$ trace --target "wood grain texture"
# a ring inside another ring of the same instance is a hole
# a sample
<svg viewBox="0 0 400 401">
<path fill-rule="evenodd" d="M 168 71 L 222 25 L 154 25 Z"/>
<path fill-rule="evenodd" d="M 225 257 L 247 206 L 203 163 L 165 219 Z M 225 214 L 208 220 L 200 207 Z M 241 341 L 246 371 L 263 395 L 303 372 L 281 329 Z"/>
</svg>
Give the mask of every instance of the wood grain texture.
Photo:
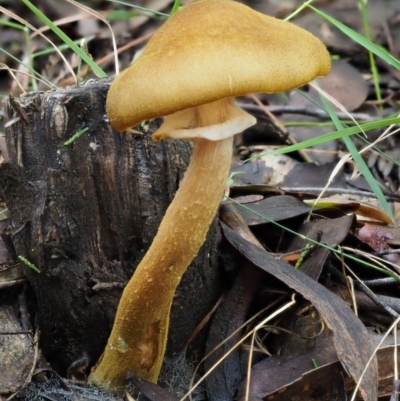
<svg viewBox="0 0 400 401">
<path fill-rule="evenodd" d="M 42 270 L 40 275 L 27 268 L 26 273 L 34 291 L 38 321 L 41 331 L 41 346 L 46 356 L 57 370 L 63 374 L 74 361 L 87 353 L 90 363 L 95 363 L 105 346 L 113 321 L 115 312 L 123 287 L 150 245 L 165 211 L 172 199 L 189 161 L 191 149 L 188 143 L 180 141 L 164 141 L 156 144 L 151 141 L 150 135 L 159 125 L 153 122 L 144 135 L 119 134 L 111 129 L 106 118 L 104 106 L 110 79 L 92 81 L 85 85 L 52 91 L 30 94 L 15 100 L 23 107 L 29 122 L 20 119 L 6 129 L 9 162 L 0 167 L 0 190 L 10 209 L 14 243 L 18 255 L 22 255 Z M 196 325 L 208 311 L 219 292 L 219 272 L 215 249 L 217 240 L 215 222 L 207 240 L 181 283 L 174 301 L 169 342 L 169 354 L 178 351 Z M 6 120 L 10 121 L 19 115 L 7 101 L 5 107 Z M 84 127 L 89 130 L 67 147 L 63 143 Z"/>
</svg>

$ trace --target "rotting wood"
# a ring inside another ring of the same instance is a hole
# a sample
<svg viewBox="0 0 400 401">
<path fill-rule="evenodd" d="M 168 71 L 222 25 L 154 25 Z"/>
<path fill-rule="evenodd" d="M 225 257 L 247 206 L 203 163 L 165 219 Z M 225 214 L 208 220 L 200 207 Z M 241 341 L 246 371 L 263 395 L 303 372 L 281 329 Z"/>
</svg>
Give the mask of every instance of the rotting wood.
<svg viewBox="0 0 400 401">
<path fill-rule="evenodd" d="M 121 292 L 121 284 L 126 283 L 150 244 L 182 177 L 190 156 L 190 144 L 178 141 L 164 141 L 156 144 L 152 143 L 150 136 L 158 124 L 153 122 L 143 135 L 119 134 L 110 129 L 105 113 L 104 105 L 110 79 L 101 79 L 82 85 L 54 91 L 29 94 L 15 100 L 24 111 L 28 121 L 24 121 L 8 101 L 5 105 L 5 117 L 9 123 L 6 132 L 9 161 L 0 167 L 0 188 L 10 210 L 14 244 L 18 255 L 22 255 L 42 270 L 39 275 L 26 267 L 26 273 L 36 297 L 36 311 L 41 332 L 41 347 L 47 358 L 61 374 L 65 374 L 73 362 L 86 354 L 91 364 L 97 361 L 106 343 Z M 175 297 L 169 342 L 169 354 L 179 351 L 189 334 L 210 308 L 219 291 L 219 272 L 215 249 L 217 240 L 215 222 L 207 240 L 182 282 Z M 64 146 L 65 141 L 84 128 L 89 130 L 69 146 Z"/>
</svg>

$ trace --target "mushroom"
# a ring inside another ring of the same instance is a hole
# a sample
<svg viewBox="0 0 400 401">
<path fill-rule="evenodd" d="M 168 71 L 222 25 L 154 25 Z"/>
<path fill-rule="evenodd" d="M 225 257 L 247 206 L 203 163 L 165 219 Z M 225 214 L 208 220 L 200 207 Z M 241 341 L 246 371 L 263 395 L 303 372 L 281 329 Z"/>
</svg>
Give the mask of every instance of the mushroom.
<svg viewBox="0 0 400 401">
<path fill-rule="evenodd" d="M 220 203 L 230 170 L 233 136 L 254 124 L 256 119 L 235 105 L 234 97 L 251 93 L 286 91 L 303 85 L 318 76 L 325 76 L 330 70 L 330 57 L 324 45 L 310 33 L 290 23 L 266 16 L 232 0 L 198 0 L 178 11 L 156 32 L 137 61 L 116 77 L 110 88 L 107 99 L 107 113 L 112 126 L 118 131 L 123 131 L 146 120 L 166 116 L 163 125 L 152 135 L 155 141 L 168 138 L 192 140 L 193 152 L 190 163 L 173 201 L 167 210 L 152 244 L 124 290 L 118 308 L 113 328 L 103 355 L 88 379 L 99 386 L 115 389 L 126 384 L 126 375 L 130 370 L 143 379 L 153 382 L 157 381 L 165 352 L 172 299 L 182 276 L 202 245 Z"/>
</svg>

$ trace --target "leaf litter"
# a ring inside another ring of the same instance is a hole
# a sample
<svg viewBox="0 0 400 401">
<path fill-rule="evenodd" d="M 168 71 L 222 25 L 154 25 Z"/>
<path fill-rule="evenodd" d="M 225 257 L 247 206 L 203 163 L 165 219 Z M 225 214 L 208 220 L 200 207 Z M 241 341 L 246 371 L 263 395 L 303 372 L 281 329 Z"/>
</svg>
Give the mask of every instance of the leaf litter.
<svg viewBox="0 0 400 401">
<path fill-rule="evenodd" d="M 272 303 L 294 290 L 301 295 L 301 303 L 273 322 L 268 332 L 258 339 L 255 364 L 249 371 L 246 366 L 249 344 L 239 348 L 237 353 L 222 363 L 222 375 L 215 380 L 227 388 L 220 397 L 243 399 L 245 386 L 250 382 L 250 394 L 253 399 L 269 399 L 272 395 L 275 400 L 300 399 L 344 399 L 343 393 L 350 394 L 366 365 L 379 337 L 392 321 L 381 307 L 356 288 L 352 292 L 343 275 L 335 277 L 333 271 L 345 273 L 348 263 L 365 282 L 376 282 L 387 278 L 356 261 L 333 257 L 333 247 L 346 246 L 381 257 L 384 267 L 386 259 L 398 266 L 399 232 L 388 216 L 377 206 L 367 204 L 374 196 L 365 191 L 368 187 L 363 178 L 354 179 L 351 163 L 344 166 L 333 182 L 334 197 L 323 199 L 313 206 L 319 188 L 323 188 L 333 166 L 345 151 L 339 140 L 305 150 L 307 160 L 300 151 L 265 164 L 262 158 L 243 164 L 243 159 L 266 152 L 271 140 L 266 138 L 266 128 L 272 124 L 260 109 L 257 115 L 262 126 L 244 133 L 233 171 L 246 171 L 244 175 L 234 177 L 236 195 L 249 196 L 262 193 L 256 202 L 246 203 L 246 209 L 238 209 L 245 221 L 233 228 L 222 221 L 222 230 L 231 247 L 224 243 L 225 256 L 240 260 L 237 276 L 226 293 L 226 300 L 215 315 L 211 328 L 209 341 L 214 345 L 236 330 L 267 303 Z M 383 110 L 374 98 L 369 67 L 365 50 L 315 14 L 308 12 L 296 18 L 294 22 L 312 31 L 329 46 L 332 54 L 340 55 L 340 60 L 334 62 L 332 75 L 321 82 L 321 86 L 344 105 L 349 113 L 363 113 L 373 118 L 398 113 L 400 71 L 379 63 L 382 93 L 385 99 Z M 306 87 L 302 91 L 281 96 L 260 95 L 259 99 L 268 107 L 280 107 L 276 115 L 288 132 L 282 132 L 276 126 L 270 130 L 280 133 L 272 145 L 279 146 L 317 137 L 325 132 L 332 132 L 332 127 L 317 126 L 324 120 L 316 117 L 307 118 L 304 113 L 284 113 L 294 107 L 316 111 L 317 107 L 303 96 L 316 100 L 312 89 Z M 400 53 L 400 9 L 397 1 L 368 1 L 373 42 L 388 47 L 397 58 Z M 391 343 L 378 350 L 377 361 L 373 359 L 361 384 L 361 395 L 367 401 L 391 393 L 393 373 L 393 337 Z M 387 154 L 398 161 L 399 138 L 395 136 L 381 143 L 367 156 L 369 165 L 389 196 L 398 194 L 399 173 L 395 162 L 387 162 Z M 292 355 L 281 349 L 289 346 L 274 346 L 277 337 L 283 337 L 283 328 L 291 333 L 285 337 L 299 336 L 291 322 L 309 318 L 305 308 L 312 317 L 318 317 L 307 326 L 314 328 L 322 321 L 324 329 L 311 335 L 313 343 L 296 356 L 301 347 L 296 344 Z M 339 0 L 334 2 L 321 2 L 320 9 L 363 34 L 357 1 Z M 389 284 L 374 284 L 379 299 L 399 312 L 396 279 Z M 70 82 L 65 68 L 60 67 L 59 57 L 47 58 L 43 71 L 61 85 Z M 119 24 L 115 35 L 127 41 L 126 30 L 132 28 L 150 32 L 154 25 L 147 15 L 129 24 Z M 109 34 L 99 25 L 90 25 L 90 35 L 99 32 L 92 49 L 99 58 L 105 54 L 102 37 L 109 38 Z M 296 7 L 291 1 L 284 2 L 270 1 L 268 7 L 278 16 L 285 16 Z M 137 382 L 150 400 L 180 399 L 153 386 L 148 390 Z M 61 383 L 50 376 L 48 397 L 74 397 L 67 388 L 58 393 L 53 389 Z M 211 374 L 206 383 L 210 400 L 220 401 Z M 247 329 L 239 332 L 222 350 L 221 356 L 245 333 Z M 359 318 L 348 306 L 355 298 L 361 306 Z M 367 139 L 372 141 L 381 135 L 381 129 L 367 133 Z M 10 256 L 6 247 L 2 246 L 3 265 Z M 269 252 L 251 242 L 253 234 Z M 274 192 L 268 193 L 265 184 L 274 184 Z M 169 2 L 153 2 L 158 10 Z M 2 55 L 2 60 L 8 65 L 15 63 Z M 355 142 L 360 149 L 364 144 L 360 137 Z M 67 15 L 75 15 L 74 9 L 68 6 Z M 260 8 L 267 6 L 259 2 L 249 2 Z M 36 388 L 28 396 L 37 399 Z M 93 399 L 107 399 L 105 395 L 95 395 Z M 2 35 L 3 45 L 8 46 L 6 35 Z M 81 29 L 86 24 L 81 19 L 77 29 Z M 296 122 L 304 123 L 304 127 L 294 127 Z M 51 8 L 52 1 L 47 0 L 44 5 Z M 123 62 L 127 65 L 131 58 L 125 56 Z M 341 189 L 345 198 L 337 199 Z M 26 87 L 30 81 L 20 79 Z M 283 226 L 273 226 L 271 221 L 277 222 Z M 43 46 L 37 38 L 34 45 Z M 253 106 L 248 99 L 243 99 L 249 106 Z M 266 357 L 271 349 L 275 355 Z M 370 313 L 377 307 L 379 314 Z M 395 225 L 400 222 L 395 214 Z"/>
</svg>

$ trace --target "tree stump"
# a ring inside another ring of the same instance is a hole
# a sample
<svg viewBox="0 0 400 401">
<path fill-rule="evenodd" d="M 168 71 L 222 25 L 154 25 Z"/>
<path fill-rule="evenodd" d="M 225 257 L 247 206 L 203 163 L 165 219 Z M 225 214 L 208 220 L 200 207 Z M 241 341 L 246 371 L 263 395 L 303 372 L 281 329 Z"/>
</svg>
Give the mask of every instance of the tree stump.
<svg viewBox="0 0 400 401">
<path fill-rule="evenodd" d="M 105 112 L 105 99 L 111 79 L 101 79 L 65 89 L 28 94 L 18 99 L 5 102 L 6 136 L 9 160 L 0 167 L 0 189 L 10 211 L 13 243 L 18 256 L 22 256 L 40 269 L 40 274 L 27 267 L 25 269 L 35 297 L 35 311 L 41 335 L 41 349 L 54 368 L 64 376 L 77 360 L 86 358 L 90 364 L 95 363 L 105 347 L 122 290 L 151 243 L 166 209 L 172 200 L 190 158 L 190 144 L 180 141 L 165 141 L 153 143 L 150 136 L 158 126 L 157 121 L 142 129 L 144 134 L 117 133 L 110 128 Z M 220 286 L 218 263 L 216 254 L 217 230 L 215 221 L 205 244 L 183 278 L 174 301 L 168 350 L 169 354 L 179 351 L 191 332 L 209 310 L 218 295 Z M 87 131 L 66 146 L 64 142 L 86 127 Z"/>
</svg>

